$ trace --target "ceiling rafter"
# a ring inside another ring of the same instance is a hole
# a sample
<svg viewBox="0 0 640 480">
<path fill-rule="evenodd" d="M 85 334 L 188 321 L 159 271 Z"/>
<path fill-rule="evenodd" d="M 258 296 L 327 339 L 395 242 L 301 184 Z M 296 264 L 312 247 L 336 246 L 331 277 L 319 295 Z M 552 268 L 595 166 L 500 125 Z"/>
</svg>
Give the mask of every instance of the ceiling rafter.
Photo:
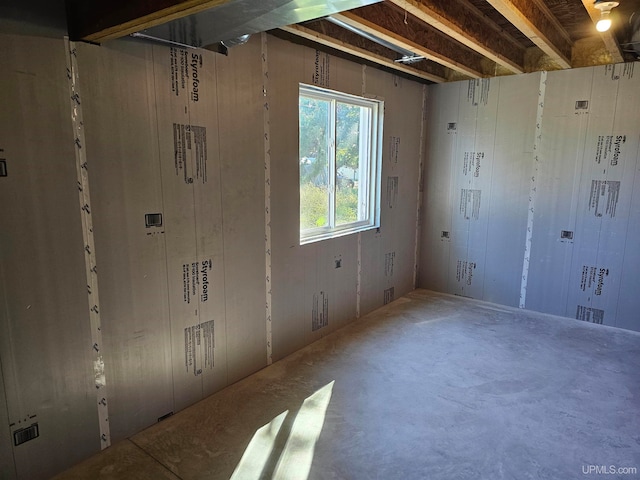
<svg viewBox="0 0 640 480">
<path fill-rule="evenodd" d="M 385 47 L 372 45 L 364 39 L 359 43 L 367 42 L 366 48 L 355 45 L 354 39 L 347 41 L 344 39 L 338 39 L 335 32 L 322 33 L 305 25 L 289 25 L 279 29 L 289 33 L 343 52 L 416 77 L 436 83 L 442 83 L 446 81 L 444 69 L 442 66 L 440 72 L 436 73 L 430 72 L 428 68 L 421 68 L 420 64 L 410 66 L 396 61 L 391 57 L 382 53 L 385 49 Z M 345 32 L 341 37 L 348 37 L 350 32 Z M 332 25 L 323 24 L 324 29 Z M 333 26 L 336 30 L 341 27 Z"/>
<path fill-rule="evenodd" d="M 67 8 L 69 20 L 70 39 L 98 43 L 126 36 L 133 33 L 213 8 L 229 2 L 231 0 L 156 0 L 152 2 L 119 0 L 103 1 L 67 0 Z"/>
<path fill-rule="evenodd" d="M 487 0 L 494 8 L 535 43 L 538 47 L 563 68 L 571 68 L 572 44 L 570 36 L 541 0 Z"/>
<path fill-rule="evenodd" d="M 403 14 L 402 10 L 390 6 L 384 3 L 375 4 L 334 15 L 338 19 L 370 34 L 429 59 L 472 78 L 478 78 L 483 77 L 482 55 L 457 42 L 431 26 L 419 21 L 415 17 Z"/>
<path fill-rule="evenodd" d="M 521 73 L 525 71 L 524 65 L 525 49 L 511 37 L 486 18 L 476 7 L 464 0 L 430 0 L 426 2 L 422 0 L 388 0 L 412 15 L 446 34 L 454 39 L 515 73 Z"/>
<path fill-rule="evenodd" d="M 628 22 L 633 12 L 640 12 L 640 0 L 623 0 L 611 31 L 598 34 L 589 19 L 595 23 L 601 15 L 590 0 L 324 0 L 193 0 L 94 0 L 66 0 L 70 39 L 98 43 L 140 32 L 148 38 L 180 45 L 197 47 L 218 42 L 226 31 L 230 38 L 280 27 L 283 38 L 307 44 L 316 43 L 347 54 L 427 81 L 438 82 L 541 70 L 624 62 L 635 58 L 634 50 L 622 51 L 620 42 L 626 42 L 632 33 Z M 267 23 L 262 16 L 248 11 L 271 15 Z M 413 56 L 426 58 L 418 63 L 411 62 Z"/>
</svg>

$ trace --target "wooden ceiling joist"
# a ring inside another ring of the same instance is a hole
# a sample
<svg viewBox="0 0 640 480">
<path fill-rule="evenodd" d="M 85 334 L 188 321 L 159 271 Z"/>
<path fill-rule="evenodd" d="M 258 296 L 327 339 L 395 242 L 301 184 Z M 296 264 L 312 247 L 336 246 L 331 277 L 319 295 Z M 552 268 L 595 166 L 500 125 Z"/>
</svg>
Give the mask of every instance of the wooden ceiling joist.
<svg viewBox="0 0 640 480">
<path fill-rule="evenodd" d="M 480 11 L 467 1 L 455 0 L 430 0 L 426 2 L 422 0 L 389 0 L 389 1 L 426 23 L 448 35 L 454 39 L 515 73 L 521 73 L 525 71 L 524 65 L 525 49 L 485 17 Z"/>
<path fill-rule="evenodd" d="M 352 26 L 416 54 L 420 55 L 473 78 L 483 77 L 482 56 L 474 51 L 447 36 L 438 30 L 416 19 L 412 16 L 406 15 L 401 11 L 384 3 L 375 4 L 334 15 L 334 17 Z"/>
<path fill-rule="evenodd" d="M 541 0 L 487 0 L 494 8 L 536 44 L 543 51 L 563 68 L 571 68 L 572 42 L 569 35 Z"/>
<path fill-rule="evenodd" d="M 609 30 L 605 32 L 599 32 L 607 50 L 615 63 L 624 63 L 624 58 L 620 46 L 612 30 Z M 589 14 L 594 24 L 597 23 L 601 16 L 601 11 L 593 7 L 593 0 L 582 0 L 583 5 Z"/>
<path fill-rule="evenodd" d="M 593 7 L 593 0 L 557 0 L 382 0 L 352 1 L 340 0 L 339 4 L 368 5 L 332 15 L 328 20 L 319 19 L 281 28 L 287 38 L 303 43 L 315 42 L 336 50 L 430 81 L 437 82 L 459 78 L 522 73 L 531 69 L 531 53 L 541 54 L 534 44 L 544 53 L 544 68 L 572 68 L 572 62 L 577 65 L 625 62 L 625 57 L 617 40 L 624 33 L 621 21 L 616 30 L 598 34 L 588 20 L 587 13 L 595 24 L 601 13 Z M 236 8 L 237 20 L 241 25 L 245 15 L 251 15 L 245 8 L 249 0 L 66 0 L 69 36 L 73 40 L 101 43 L 225 5 L 220 13 Z M 624 0 L 632 3 L 624 12 L 620 6 L 620 18 L 628 19 L 631 12 L 637 10 L 640 0 Z M 413 64 L 398 62 L 400 57 L 410 53 L 428 60 Z M 287 8 L 298 11 L 305 2 L 286 0 Z M 281 9 L 263 0 L 251 0 L 264 9 Z"/>
<path fill-rule="evenodd" d="M 436 70 L 418 64 L 411 66 L 394 61 L 394 58 L 381 46 L 373 45 L 363 38 L 361 42 L 356 42 L 352 38 L 350 42 L 338 38 L 338 36 L 349 36 L 349 32 L 337 35 L 334 31 L 323 33 L 318 31 L 301 25 L 292 25 L 279 28 L 282 30 L 289 33 L 343 52 L 369 61 L 385 67 L 436 83 L 442 83 L 446 81 L 444 74 L 444 67 L 439 66 L 441 71 L 433 74 L 430 70 Z M 330 24 L 326 24 L 322 27 L 335 30 L 341 28 Z M 366 47 L 354 45 L 354 43 L 367 43 Z"/>
<path fill-rule="evenodd" d="M 156 0 L 152 2 L 146 1 L 114 0 L 106 1 L 67 0 L 69 31 L 71 39 L 97 43 L 118 38 L 149 28 L 221 5 L 231 0 Z"/>
</svg>

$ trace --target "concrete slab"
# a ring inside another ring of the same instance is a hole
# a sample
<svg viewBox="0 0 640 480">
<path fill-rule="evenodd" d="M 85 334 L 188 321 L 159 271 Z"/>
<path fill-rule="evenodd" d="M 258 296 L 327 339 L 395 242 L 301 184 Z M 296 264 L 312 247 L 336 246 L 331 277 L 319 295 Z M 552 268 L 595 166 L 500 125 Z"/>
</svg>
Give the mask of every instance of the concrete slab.
<svg viewBox="0 0 640 480">
<path fill-rule="evenodd" d="M 383 479 L 436 479 L 503 478 L 534 479 L 578 478 L 597 466 L 636 469 L 634 474 L 600 473 L 608 478 L 636 478 L 640 467 L 640 334 L 632 332 L 419 289 L 131 438 L 139 447 L 181 479 L 202 479 L 233 478 Z"/>
<path fill-rule="evenodd" d="M 128 440 L 124 440 L 81 463 L 68 471 L 56 476 L 51 480 L 82 480 L 86 479 L 109 480 L 132 478 L 139 480 L 154 480 L 159 479 L 178 480 L 176 476 L 171 473 L 162 465 L 149 456 L 138 447 Z"/>
</svg>

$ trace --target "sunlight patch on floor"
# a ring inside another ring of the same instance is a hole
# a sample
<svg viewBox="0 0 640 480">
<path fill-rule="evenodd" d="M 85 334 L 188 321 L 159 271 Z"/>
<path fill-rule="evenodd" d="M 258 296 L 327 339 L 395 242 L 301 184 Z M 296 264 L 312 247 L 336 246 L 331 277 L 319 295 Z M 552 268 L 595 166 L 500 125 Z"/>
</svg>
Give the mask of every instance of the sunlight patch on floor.
<svg viewBox="0 0 640 480">
<path fill-rule="evenodd" d="M 275 480 L 307 480 L 314 456 L 315 446 L 323 427 L 328 406 L 330 402 L 335 381 L 332 381 L 305 399 L 294 419 L 289 432 L 282 428 L 289 411 L 285 411 L 256 431 L 232 475 L 230 480 L 246 480 L 264 478 L 269 478 L 269 470 L 274 467 L 270 460 L 272 455 L 279 455 L 273 448 L 287 440 L 279 457 L 271 478 Z"/>
<path fill-rule="evenodd" d="M 315 446 L 323 427 L 327 409 L 331 399 L 334 382 L 334 380 L 306 399 L 296 417 L 286 444 L 275 470 L 273 480 L 306 480 L 309 474 L 314 454 Z"/>
<path fill-rule="evenodd" d="M 284 421 L 289 411 L 287 410 L 276 417 L 270 422 L 257 430 L 246 449 L 241 459 L 231 477 L 231 480 L 244 480 L 254 478 L 258 478 L 263 470 L 270 456 L 274 446 L 276 438 Z"/>
</svg>

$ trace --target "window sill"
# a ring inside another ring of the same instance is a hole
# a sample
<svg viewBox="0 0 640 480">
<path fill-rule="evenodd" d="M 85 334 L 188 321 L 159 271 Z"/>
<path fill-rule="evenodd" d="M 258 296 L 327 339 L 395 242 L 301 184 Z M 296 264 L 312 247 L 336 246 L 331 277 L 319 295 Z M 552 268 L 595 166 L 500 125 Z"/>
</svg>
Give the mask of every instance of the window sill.
<svg viewBox="0 0 640 480">
<path fill-rule="evenodd" d="M 380 225 L 370 225 L 368 224 L 364 226 L 353 226 L 348 228 L 342 229 L 323 230 L 316 233 L 311 233 L 300 238 L 300 244 L 301 246 L 326 240 L 343 237 L 349 235 L 377 229 Z"/>
</svg>

